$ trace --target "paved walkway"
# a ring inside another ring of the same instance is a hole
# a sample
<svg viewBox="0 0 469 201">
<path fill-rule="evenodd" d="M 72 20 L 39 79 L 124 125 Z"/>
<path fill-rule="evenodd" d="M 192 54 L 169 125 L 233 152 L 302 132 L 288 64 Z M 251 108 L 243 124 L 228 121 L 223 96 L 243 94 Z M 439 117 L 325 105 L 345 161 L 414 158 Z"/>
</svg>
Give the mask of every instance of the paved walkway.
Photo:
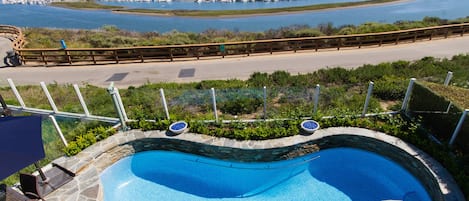
<svg viewBox="0 0 469 201">
<path fill-rule="evenodd" d="M 4 67 L 6 66 L 3 61 L 3 60 L 6 56 L 7 55 L 6 52 L 12 50 L 11 43 L 12 42 L 8 39 L 3 37 L 0 37 L 0 67 Z"/>
<path fill-rule="evenodd" d="M 352 49 L 337 51 L 333 50 L 316 52 L 312 51 L 306 51 L 295 53 L 279 53 L 228 58 L 222 59 L 209 59 L 194 61 L 162 62 L 156 63 L 142 63 L 62 67 L 26 67 L 0 68 L 0 86 L 7 86 L 6 78 L 12 78 L 18 84 L 37 84 L 42 81 L 49 83 L 56 82 L 60 84 L 67 83 L 81 84 L 86 83 L 99 86 L 108 86 L 113 79 L 117 87 L 137 86 L 149 82 L 190 82 L 204 80 L 237 78 L 238 79 L 247 79 L 253 72 L 273 72 L 277 70 L 284 70 L 294 74 L 312 72 L 322 68 L 341 66 L 345 68 L 352 68 L 367 64 L 372 64 L 400 60 L 417 60 L 427 56 L 442 58 L 448 58 L 461 53 L 465 54 L 469 53 L 469 36 L 431 41 L 371 48 Z M 180 77 L 182 69 L 194 69 L 192 77 L 190 70 L 186 72 L 187 77 Z"/>
</svg>

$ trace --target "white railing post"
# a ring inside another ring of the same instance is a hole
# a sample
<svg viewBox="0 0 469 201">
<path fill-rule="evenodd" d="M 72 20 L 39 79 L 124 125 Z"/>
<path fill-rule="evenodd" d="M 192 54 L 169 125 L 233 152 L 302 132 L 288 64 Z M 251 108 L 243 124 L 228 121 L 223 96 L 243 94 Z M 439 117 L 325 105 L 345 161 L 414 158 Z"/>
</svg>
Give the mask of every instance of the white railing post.
<svg viewBox="0 0 469 201">
<path fill-rule="evenodd" d="M 115 88 L 114 89 L 118 103 L 122 113 L 123 117 L 125 121 L 128 121 L 128 118 L 126 113 L 125 108 L 122 101 L 118 88 L 113 87 Z"/>
<path fill-rule="evenodd" d="M 452 103 L 451 101 L 448 105 L 445 113 L 449 113 L 450 110 L 452 105 Z"/>
<path fill-rule="evenodd" d="M 9 85 L 13 92 L 20 105 L 22 109 L 26 108 L 25 104 L 15 85 L 12 79 L 8 78 L 7 81 L 9 84 Z"/>
<path fill-rule="evenodd" d="M 444 85 L 447 86 L 448 86 L 453 76 L 453 72 L 449 71 L 447 74 L 445 81 L 444 80 Z"/>
<path fill-rule="evenodd" d="M 211 88 L 212 101 L 214 113 L 216 123 L 217 121 L 218 123 L 218 117 L 216 104 L 216 100 L 215 89 L 213 88 Z"/>
<path fill-rule="evenodd" d="M 58 113 L 59 112 L 55 103 L 52 97 L 49 92 L 45 83 L 46 82 L 40 82 L 41 87 L 43 90 L 49 102 L 54 113 Z"/>
<path fill-rule="evenodd" d="M 449 142 L 449 146 L 452 146 L 457 137 L 458 134 L 463 124 L 469 110 L 469 109 L 465 109 L 462 114 L 458 123 L 455 129 Z"/>
<path fill-rule="evenodd" d="M 86 117 L 90 116 L 90 114 L 85 101 L 84 100 L 79 88 L 77 84 L 73 84 L 73 87 L 78 97 L 80 103 L 84 111 Z"/>
<path fill-rule="evenodd" d="M 164 91 L 161 87 L 160 89 L 160 94 L 162 101 L 162 102 L 166 116 L 167 120 L 170 120 L 170 118 L 167 104 L 165 96 Z"/>
<path fill-rule="evenodd" d="M 117 98 L 114 86 L 113 87 L 114 83 L 112 81 L 110 85 L 107 89 L 108 93 L 110 94 L 116 111 L 119 117 L 120 122 L 123 130 L 127 130 L 126 122 L 121 110 L 121 108 L 119 104 L 118 98 Z"/>
<path fill-rule="evenodd" d="M 54 116 L 53 115 L 49 115 L 49 117 L 51 120 L 54 126 L 54 127 L 59 135 L 59 136 L 61 140 L 65 146 L 66 147 L 68 147 L 68 144 L 58 124 Z"/>
<path fill-rule="evenodd" d="M 368 90 L 364 106 L 363 111 L 361 115 L 363 117 L 365 117 L 371 96 L 373 90 L 374 84 L 371 80 L 369 83 L 369 85 Z"/>
<path fill-rule="evenodd" d="M 268 119 L 267 118 L 267 114 L 266 112 L 267 106 L 267 93 L 266 86 L 264 86 L 263 89 L 263 93 L 264 105 L 263 112 L 264 116 L 264 120 Z"/>
<path fill-rule="evenodd" d="M 401 110 L 404 110 L 402 111 L 407 112 L 408 104 L 408 103 L 410 100 L 410 98 L 412 91 L 414 83 L 416 80 L 416 78 L 411 78 L 409 82 L 409 84 L 403 101 Z"/>
<path fill-rule="evenodd" d="M 320 92 L 320 86 L 321 85 L 317 84 L 315 89 L 314 100 L 314 105 L 313 112 L 315 115 L 318 109 L 318 105 Z"/>
</svg>

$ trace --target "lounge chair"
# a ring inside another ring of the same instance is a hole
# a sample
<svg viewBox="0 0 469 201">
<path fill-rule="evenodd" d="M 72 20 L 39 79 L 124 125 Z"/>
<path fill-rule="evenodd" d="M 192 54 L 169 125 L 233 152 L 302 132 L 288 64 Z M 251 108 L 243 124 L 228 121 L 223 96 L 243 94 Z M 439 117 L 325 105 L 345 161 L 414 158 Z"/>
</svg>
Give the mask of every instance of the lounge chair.
<svg viewBox="0 0 469 201">
<path fill-rule="evenodd" d="M 33 199 L 43 199 L 47 195 L 58 188 L 72 180 L 75 175 L 74 173 L 59 165 L 53 163 L 52 168 L 44 173 L 47 178 L 45 181 L 39 176 L 28 174 L 21 173 L 20 178 L 21 190 L 28 198 Z"/>
<path fill-rule="evenodd" d="M 36 199 L 31 199 L 29 198 L 17 191 L 12 188 L 2 184 L 1 186 L 0 184 L 0 201 L 25 201 L 38 200 Z"/>
<path fill-rule="evenodd" d="M 38 179 L 35 175 L 20 173 L 20 179 L 21 189 L 25 196 L 31 199 L 42 199 L 43 192 L 42 192 L 40 188 L 37 187 L 39 186 L 38 183 L 39 183 Z"/>
<path fill-rule="evenodd" d="M 0 103 L 1 107 L 0 110 L 1 108 L 0 113 L 0 117 L 3 116 L 11 116 L 11 111 L 7 106 L 7 105 L 4 100 L 2 96 L 1 95 L 0 93 Z"/>
<path fill-rule="evenodd" d="M 6 197 L 5 199 L 6 195 L 6 185 L 2 184 L 0 184 L 0 201 L 5 201 Z"/>
</svg>

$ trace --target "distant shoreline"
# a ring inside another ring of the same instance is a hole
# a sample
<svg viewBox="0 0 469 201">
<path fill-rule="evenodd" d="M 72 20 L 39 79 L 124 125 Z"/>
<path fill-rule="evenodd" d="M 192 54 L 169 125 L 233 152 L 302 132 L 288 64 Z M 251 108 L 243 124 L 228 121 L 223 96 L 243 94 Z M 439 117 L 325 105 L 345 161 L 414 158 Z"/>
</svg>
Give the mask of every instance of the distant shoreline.
<svg viewBox="0 0 469 201">
<path fill-rule="evenodd" d="M 405 2 L 413 0 L 366 0 L 368 1 L 349 2 L 321 4 L 293 7 L 274 8 L 262 9 L 240 10 L 167 10 L 145 9 L 127 9 L 124 7 L 107 6 L 107 5 L 98 4 L 94 2 L 85 3 L 81 2 L 66 2 L 52 3 L 51 6 L 56 6 L 75 9 L 100 9 L 109 10 L 113 13 L 121 14 L 144 15 L 148 16 L 169 17 L 175 17 L 208 18 L 230 18 L 249 17 L 258 16 L 281 15 L 292 14 L 316 11 L 322 11 L 346 9 L 382 5 L 393 4 Z"/>
</svg>

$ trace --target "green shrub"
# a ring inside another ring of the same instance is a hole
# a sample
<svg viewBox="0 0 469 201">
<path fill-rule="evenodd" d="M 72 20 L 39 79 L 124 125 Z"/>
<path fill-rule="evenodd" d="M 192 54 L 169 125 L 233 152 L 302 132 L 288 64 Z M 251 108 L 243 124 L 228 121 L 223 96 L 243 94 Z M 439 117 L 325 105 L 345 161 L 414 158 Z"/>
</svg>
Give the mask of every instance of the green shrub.
<svg viewBox="0 0 469 201">
<path fill-rule="evenodd" d="M 240 140 L 255 140 L 270 139 L 290 136 L 300 134 L 299 124 L 303 121 L 299 119 L 297 120 L 274 121 L 268 122 L 253 122 L 249 123 L 243 122 L 236 122 L 228 124 L 218 123 L 191 122 L 190 132 L 199 133 L 214 136 L 232 138 Z M 342 126 L 345 127 L 361 127 L 379 131 L 396 136 L 412 143 L 418 143 L 421 137 L 418 131 L 418 124 L 414 122 L 406 120 L 400 115 L 390 116 L 392 115 L 383 115 L 369 118 L 362 118 L 354 116 L 349 116 L 326 118 L 314 117 L 320 124 L 322 128 Z"/>
<path fill-rule="evenodd" d="M 293 37 L 315 37 L 325 35 L 322 32 L 317 29 L 300 29 L 302 30 L 297 30 L 293 32 Z"/>
<path fill-rule="evenodd" d="M 84 149 L 90 146 L 96 142 L 96 137 L 92 134 L 94 133 L 88 133 L 84 135 L 81 135 L 77 136 L 76 140 L 75 140 L 79 148 L 83 150 Z"/>
<path fill-rule="evenodd" d="M 220 110 L 224 113 L 232 114 L 233 115 L 246 114 L 250 114 L 255 112 L 263 103 L 262 99 L 256 98 L 252 98 L 240 97 L 235 99 L 227 101 L 222 103 Z"/>
<path fill-rule="evenodd" d="M 408 82 L 407 80 L 399 78 L 393 77 L 389 77 L 385 76 L 383 79 L 375 81 L 374 84 L 373 95 L 383 100 L 401 100 L 404 98 Z"/>
<path fill-rule="evenodd" d="M 374 23 L 365 23 L 360 25 L 356 27 L 356 29 L 355 33 L 377 33 L 382 32 L 395 31 L 399 30 L 399 27 L 393 24 L 388 24 L 376 23 L 372 22 Z"/>
<path fill-rule="evenodd" d="M 99 126 L 99 127 L 92 129 L 87 132 L 87 134 L 91 136 L 95 136 L 96 140 L 99 141 L 105 139 L 110 136 L 116 133 L 117 132 L 116 129 L 103 127 L 104 126 Z"/>
<path fill-rule="evenodd" d="M 290 73 L 289 73 L 285 71 L 276 71 L 269 76 L 269 77 L 272 83 L 276 85 L 277 86 L 288 86 L 290 83 L 290 77 L 291 79 Z"/>
<path fill-rule="evenodd" d="M 239 140 L 257 140 L 270 139 L 290 136 L 299 134 L 299 125 L 300 121 L 295 120 L 291 121 L 283 121 L 261 122 L 253 122 L 249 123 L 243 122 L 236 122 L 228 124 L 216 123 L 191 122 L 190 131 L 196 133 L 200 133 L 213 136 L 231 138 Z"/>
<path fill-rule="evenodd" d="M 200 82 L 196 85 L 196 89 L 211 89 L 209 88 L 222 89 L 241 88 L 245 87 L 246 85 L 246 83 L 244 81 L 235 79 L 230 79 L 232 80 L 204 80 Z"/>
<path fill-rule="evenodd" d="M 77 154 L 84 149 L 96 143 L 97 141 L 102 140 L 115 133 L 117 131 L 113 128 L 108 128 L 100 126 L 92 129 L 90 129 L 84 134 L 80 134 L 76 136 L 74 140 L 69 142 L 67 148 L 66 146 L 63 150 L 67 156 L 72 156 Z"/>
<path fill-rule="evenodd" d="M 68 156 L 72 156 L 77 154 L 82 150 L 78 144 L 76 143 L 78 142 L 73 141 L 71 142 L 69 142 L 67 147 L 64 150 L 65 154 Z"/>
<path fill-rule="evenodd" d="M 313 77 L 314 76 L 318 78 L 318 82 L 323 83 L 327 83 L 344 84 L 348 84 L 350 75 L 351 75 L 349 70 L 342 68 L 330 68 L 328 69 L 321 69 L 313 73 Z"/>
<path fill-rule="evenodd" d="M 249 86 L 257 87 L 270 86 L 271 86 L 272 83 L 270 82 L 269 75 L 268 73 L 254 72 L 256 73 L 251 74 L 250 78 L 246 81 L 249 83 Z"/>
<path fill-rule="evenodd" d="M 398 21 L 392 24 L 380 23 L 366 23 L 357 26 L 353 25 L 347 25 L 338 27 L 334 27 L 332 23 L 324 23 L 320 24 L 316 27 L 311 27 L 307 25 L 293 25 L 276 29 L 272 29 L 262 32 L 245 32 L 222 30 L 209 29 L 200 33 L 185 32 L 173 31 L 165 33 L 147 32 L 142 33 L 120 30 L 116 27 L 111 25 L 104 25 L 100 30 L 83 30 L 35 28 L 23 28 L 23 32 L 28 40 L 27 45 L 28 48 L 58 48 L 60 44 L 59 40 L 64 39 L 70 47 L 81 48 L 96 47 L 94 48 L 109 47 L 150 46 L 180 44 L 210 43 L 224 41 L 244 41 L 259 40 L 279 38 L 304 37 L 330 35 L 356 34 L 408 29 L 425 27 L 448 24 L 468 22 L 469 18 L 467 17 L 449 21 L 435 17 L 426 17 L 419 21 Z"/>
<path fill-rule="evenodd" d="M 168 120 L 164 120 L 148 121 L 142 119 L 140 120 L 139 120 L 127 123 L 129 124 L 127 125 L 133 129 L 141 129 L 142 131 L 153 130 L 167 130 L 169 126 L 172 122 Z"/>
</svg>

